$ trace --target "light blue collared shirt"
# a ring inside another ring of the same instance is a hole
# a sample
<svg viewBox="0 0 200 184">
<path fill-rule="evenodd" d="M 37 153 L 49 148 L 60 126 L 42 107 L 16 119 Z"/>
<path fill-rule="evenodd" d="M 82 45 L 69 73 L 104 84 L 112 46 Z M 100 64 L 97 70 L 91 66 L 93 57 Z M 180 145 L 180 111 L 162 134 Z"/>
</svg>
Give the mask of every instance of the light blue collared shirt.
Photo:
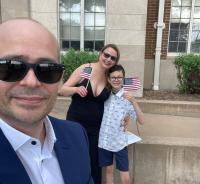
<svg viewBox="0 0 200 184">
<path fill-rule="evenodd" d="M 120 151 L 121 150 L 128 145 L 128 137 L 126 133 L 123 126 L 121 126 L 124 119 L 127 114 L 129 114 L 133 120 L 134 119 L 136 118 L 136 114 L 133 106 L 132 103 L 123 97 L 124 90 L 122 89 L 117 93 L 115 94 L 111 93 L 110 97 L 105 101 L 104 106 L 104 112 L 100 130 L 99 137 L 99 141 L 98 146 L 101 148 L 114 152 Z"/>
</svg>

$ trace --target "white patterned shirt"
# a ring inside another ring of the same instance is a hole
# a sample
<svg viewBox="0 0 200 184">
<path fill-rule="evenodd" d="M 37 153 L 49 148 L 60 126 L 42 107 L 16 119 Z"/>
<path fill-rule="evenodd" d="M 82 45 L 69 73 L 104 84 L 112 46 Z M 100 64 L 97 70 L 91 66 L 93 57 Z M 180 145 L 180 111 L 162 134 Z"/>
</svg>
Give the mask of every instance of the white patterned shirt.
<svg viewBox="0 0 200 184">
<path fill-rule="evenodd" d="M 136 119 L 136 114 L 133 106 L 134 105 L 122 96 L 124 92 L 122 88 L 118 93 L 115 94 L 111 93 L 110 97 L 105 101 L 104 106 L 104 112 L 100 130 L 98 147 L 114 152 L 120 151 L 121 150 L 128 145 L 128 137 L 122 125 L 122 123 L 126 115 L 128 114 L 130 115 L 132 119 Z"/>
</svg>

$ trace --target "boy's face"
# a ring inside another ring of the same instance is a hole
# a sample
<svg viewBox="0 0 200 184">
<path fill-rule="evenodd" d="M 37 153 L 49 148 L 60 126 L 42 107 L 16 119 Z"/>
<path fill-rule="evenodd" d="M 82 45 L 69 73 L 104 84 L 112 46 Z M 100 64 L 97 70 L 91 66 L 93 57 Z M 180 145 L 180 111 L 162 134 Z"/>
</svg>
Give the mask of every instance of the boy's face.
<svg viewBox="0 0 200 184">
<path fill-rule="evenodd" d="M 124 77 L 122 71 L 117 71 L 110 73 L 110 75 L 108 79 L 109 84 L 111 85 L 113 90 L 120 90 L 122 88 L 123 82 Z"/>
</svg>

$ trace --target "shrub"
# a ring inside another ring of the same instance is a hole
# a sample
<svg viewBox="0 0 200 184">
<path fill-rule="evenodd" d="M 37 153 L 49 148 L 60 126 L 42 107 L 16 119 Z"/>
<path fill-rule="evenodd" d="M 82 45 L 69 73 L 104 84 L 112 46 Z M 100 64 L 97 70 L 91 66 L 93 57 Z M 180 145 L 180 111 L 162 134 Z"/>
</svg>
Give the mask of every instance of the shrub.
<svg viewBox="0 0 200 184">
<path fill-rule="evenodd" d="M 185 54 L 177 57 L 176 58 L 174 63 L 177 70 L 177 76 L 179 83 L 177 87 L 181 93 L 192 94 L 196 93 L 199 94 L 200 94 L 200 55 L 188 54 L 189 55 Z"/>
<path fill-rule="evenodd" d="M 61 55 L 61 63 L 64 65 L 65 69 L 64 74 L 64 78 L 63 76 L 64 81 L 66 81 L 74 70 L 81 65 L 85 63 L 87 63 L 96 62 L 98 57 L 97 53 L 95 53 L 87 51 L 76 51 L 73 49 L 69 49 L 67 52 Z"/>
</svg>

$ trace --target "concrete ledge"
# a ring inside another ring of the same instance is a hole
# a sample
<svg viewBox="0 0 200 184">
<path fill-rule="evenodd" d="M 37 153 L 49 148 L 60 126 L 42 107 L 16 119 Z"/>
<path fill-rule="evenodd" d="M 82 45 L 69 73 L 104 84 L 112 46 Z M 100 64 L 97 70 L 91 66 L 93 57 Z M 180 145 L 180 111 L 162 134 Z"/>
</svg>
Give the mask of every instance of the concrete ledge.
<svg viewBox="0 0 200 184">
<path fill-rule="evenodd" d="M 200 118 L 200 102 L 150 100 L 137 99 L 144 113 L 145 123 L 144 125 L 139 127 L 141 136 L 143 140 L 137 144 L 133 144 L 128 147 L 129 151 L 129 168 L 131 179 L 131 184 L 176 184 L 200 184 L 200 178 L 199 172 L 200 164 Z M 65 119 L 67 110 L 71 100 L 70 98 L 62 97 L 58 97 L 54 108 L 50 114 L 62 119 Z M 137 128 L 134 122 L 129 124 L 129 129 L 137 135 Z M 115 184 L 120 184 L 119 172 L 115 170 L 114 176 Z M 103 183 L 105 183 L 105 172 L 103 178 Z"/>
<path fill-rule="evenodd" d="M 170 115 L 186 116 L 191 117 L 200 117 L 200 102 L 186 101 L 175 101 L 157 100 L 145 100 L 139 99 L 138 101 L 142 110 L 144 113 L 148 113 Z"/>
<path fill-rule="evenodd" d="M 196 147 L 200 147 L 200 139 L 196 138 L 192 138 L 176 137 L 166 137 L 150 136 L 143 136 L 141 141 L 136 144 L 143 144 L 160 145 L 164 145 L 175 146 L 179 146 Z"/>
<path fill-rule="evenodd" d="M 168 137 L 174 137 L 194 139 L 200 139 L 200 118 L 194 117 L 178 116 L 166 115 L 154 114 L 144 113 L 144 117 L 145 123 L 143 126 L 138 126 L 138 129 L 134 121 L 130 123 L 129 124 L 128 126 L 129 130 L 137 134 L 138 130 L 139 130 L 139 132 L 142 137 L 146 136 L 153 137 L 163 137 L 161 138 Z"/>
<path fill-rule="evenodd" d="M 156 100 L 149 100 L 137 99 L 141 108 L 144 113 L 158 114 L 163 115 L 185 116 L 190 117 L 195 117 L 199 118 L 200 116 L 200 102 L 186 101 L 176 101 Z M 71 101 L 71 98 L 69 97 L 60 97 L 60 95 L 57 99 L 56 104 L 53 110 L 52 109 L 52 114 L 61 118 L 65 118 L 68 107 Z"/>
<path fill-rule="evenodd" d="M 133 172 L 132 183 L 137 184 L 200 184 L 200 178 L 199 171 L 200 163 L 199 158 L 200 152 L 200 148 L 198 147 L 170 145 L 140 144 L 136 144 L 135 146 L 130 147 L 130 154 L 133 149 L 132 155 L 129 156 L 133 158 L 133 163 L 134 165 L 133 170 L 129 171 Z"/>
</svg>

